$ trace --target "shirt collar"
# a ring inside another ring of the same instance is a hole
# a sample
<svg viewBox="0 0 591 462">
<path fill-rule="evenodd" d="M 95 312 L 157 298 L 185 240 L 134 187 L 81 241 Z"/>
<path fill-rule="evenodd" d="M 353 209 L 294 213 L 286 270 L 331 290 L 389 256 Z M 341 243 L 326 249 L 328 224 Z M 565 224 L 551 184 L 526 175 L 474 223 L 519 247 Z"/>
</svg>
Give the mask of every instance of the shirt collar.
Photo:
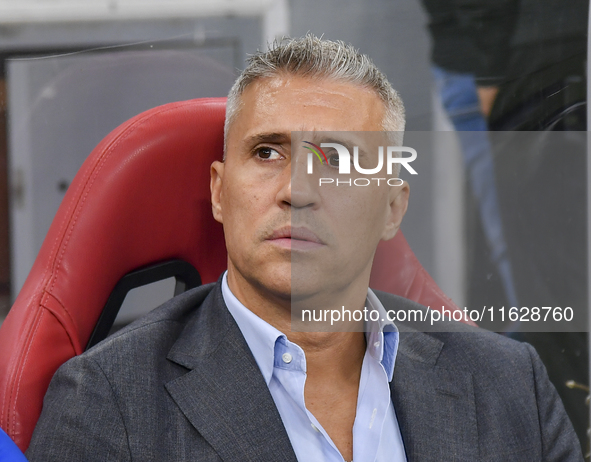
<svg viewBox="0 0 591 462">
<path fill-rule="evenodd" d="M 284 342 L 288 342 L 287 337 L 280 331 L 259 317 L 246 307 L 237 299 L 228 286 L 226 271 L 222 279 L 222 293 L 225 303 L 241 331 L 256 361 L 267 384 L 271 381 L 275 359 L 275 345 L 278 339 L 282 338 Z M 399 339 L 398 329 L 394 323 L 388 320 L 387 313 L 382 304 L 372 290 L 368 288 L 368 293 L 366 301 L 368 310 L 376 310 L 379 314 L 378 321 L 366 323 L 366 332 L 367 352 L 383 366 L 389 381 L 392 380 Z"/>
<path fill-rule="evenodd" d="M 371 312 L 373 309 L 379 313 L 378 320 L 366 323 L 366 334 L 367 350 L 373 358 L 381 363 L 388 377 L 388 381 L 391 381 L 393 377 L 394 366 L 398 348 L 399 340 L 399 332 L 393 321 L 389 321 L 387 313 L 384 307 L 378 298 L 372 290 L 368 288 L 368 294 L 366 299 L 367 309 Z"/>
<path fill-rule="evenodd" d="M 275 344 L 278 338 L 282 337 L 287 338 L 283 333 L 259 317 L 241 303 L 235 296 L 230 289 L 227 282 L 227 271 L 223 274 L 222 285 L 222 294 L 225 303 L 241 331 L 256 361 L 268 386 L 273 374 L 275 351 Z"/>
</svg>

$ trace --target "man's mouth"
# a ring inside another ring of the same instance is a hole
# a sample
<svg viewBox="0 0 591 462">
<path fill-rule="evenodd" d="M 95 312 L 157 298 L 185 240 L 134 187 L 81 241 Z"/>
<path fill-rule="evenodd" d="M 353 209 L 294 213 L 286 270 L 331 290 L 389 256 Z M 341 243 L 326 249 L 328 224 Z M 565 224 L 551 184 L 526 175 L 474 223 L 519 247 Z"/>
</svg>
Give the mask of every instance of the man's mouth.
<svg viewBox="0 0 591 462">
<path fill-rule="evenodd" d="M 313 232 L 307 228 L 301 227 L 284 226 L 275 230 L 268 239 L 270 241 L 274 244 L 287 249 L 304 251 L 305 250 L 313 250 L 325 245 L 323 241 Z"/>
</svg>

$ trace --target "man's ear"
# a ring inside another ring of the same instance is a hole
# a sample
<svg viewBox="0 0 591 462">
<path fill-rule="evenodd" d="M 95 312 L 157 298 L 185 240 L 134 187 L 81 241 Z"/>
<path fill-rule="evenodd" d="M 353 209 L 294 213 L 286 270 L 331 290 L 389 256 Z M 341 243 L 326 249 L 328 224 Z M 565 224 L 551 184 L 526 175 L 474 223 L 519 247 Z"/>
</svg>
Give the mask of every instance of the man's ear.
<svg viewBox="0 0 591 462">
<path fill-rule="evenodd" d="M 402 220 L 406 212 L 408 206 L 409 192 L 409 186 L 407 182 L 403 182 L 402 186 L 390 186 L 388 215 L 382 236 L 382 240 L 388 240 L 393 238 L 399 230 Z"/>
<path fill-rule="evenodd" d="M 217 222 L 223 223 L 222 207 L 221 202 L 223 179 L 225 164 L 219 161 L 215 161 L 211 164 L 210 171 L 210 185 L 212 208 L 213 217 Z"/>
</svg>

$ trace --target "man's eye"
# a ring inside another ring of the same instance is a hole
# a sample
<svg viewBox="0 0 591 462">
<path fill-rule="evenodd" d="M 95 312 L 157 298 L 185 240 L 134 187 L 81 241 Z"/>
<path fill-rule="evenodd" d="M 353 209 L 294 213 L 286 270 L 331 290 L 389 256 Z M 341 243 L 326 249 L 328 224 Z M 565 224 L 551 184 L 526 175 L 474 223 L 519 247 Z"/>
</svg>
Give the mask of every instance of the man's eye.
<svg viewBox="0 0 591 462">
<path fill-rule="evenodd" d="M 331 166 L 335 167 L 339 167 L 339 155 L 337 154 L 332 154 L 327 156 L 328 164 Z"/>
<path fill-rule="evenodd" d="M 274 149 L 268 147 L 265 147 L 257 149 L 256 154 L 259 158 L 266 160 L 275 160 L 280 158 L 281 157 L 279 153 Z"/>
</svg>

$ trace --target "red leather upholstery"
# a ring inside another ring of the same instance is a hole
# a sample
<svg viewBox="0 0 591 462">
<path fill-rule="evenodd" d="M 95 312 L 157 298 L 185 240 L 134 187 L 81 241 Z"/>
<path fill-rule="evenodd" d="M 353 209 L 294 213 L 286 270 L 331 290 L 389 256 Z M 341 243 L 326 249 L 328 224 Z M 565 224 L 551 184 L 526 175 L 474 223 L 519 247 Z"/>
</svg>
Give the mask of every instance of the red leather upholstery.
<svg viewBox="0 0 591 462">
<path fill-rule="evenodd" d="M 24 452 L 42 408 L 42 400 L 51 378 L 60 365 L 83 350 L 111 291 L 120 278 L 130 271 L 163 260 L 183 258 L 197 268 L 204 283 L 215 281 L 226 266 L 226 255 L 221 226 L 211 216 L 209 185 L 209 164 L 222 156 L 225 98 L 212 98 L 168 104 L 142 113 L 117 128 L 98 145 L 85 162 L 72 183 L 59 209 L 28 278 L 0 331 L 0 425 Z M 372 279 L 376 288 L 394 292 L 433 306 L 455 307 L 423 269 L 401 235 L 394 241 L 384 244 L 387 253 L 379 253 Z"/>
<path fill-rule="evenodd" d="M 373 263 L 370 281 L 370 287 L 382 291 L 399 295 L 418 302 L 423 305 L 441 311 L 443 306 L 446 310 L 453 311 L 460 309 L 439 287 L 423 267 L 410 248 L 403 234 L 399 232 L 392 240 L 380 242 Z M 464 320 L 468 324 L 477 325 L 469 320 Z"/>
<path fill-rule="evenodd" d="M 30 274 L 0 331 L 0 425 L 24 451 L 27 447 L 42 405 L 42 398 L 55 371 L 63 362 L 82 352 L 108 296 L 119 279 L 128 272 L 151 263 L 172 258 L 184 259 L 197 268 L 204 283 L 215 281 L 227 265 L 221 225 L 212 219 L 209 195 L 209 166 L 213 160 L 220 159 L 223 147 L 223 125 L 226 99 L 206 99 L 169 104 L 143 113 L 125 123 L 105 138 L 90 155 L 70 186 L 54 220 Z"/>
</svg>

